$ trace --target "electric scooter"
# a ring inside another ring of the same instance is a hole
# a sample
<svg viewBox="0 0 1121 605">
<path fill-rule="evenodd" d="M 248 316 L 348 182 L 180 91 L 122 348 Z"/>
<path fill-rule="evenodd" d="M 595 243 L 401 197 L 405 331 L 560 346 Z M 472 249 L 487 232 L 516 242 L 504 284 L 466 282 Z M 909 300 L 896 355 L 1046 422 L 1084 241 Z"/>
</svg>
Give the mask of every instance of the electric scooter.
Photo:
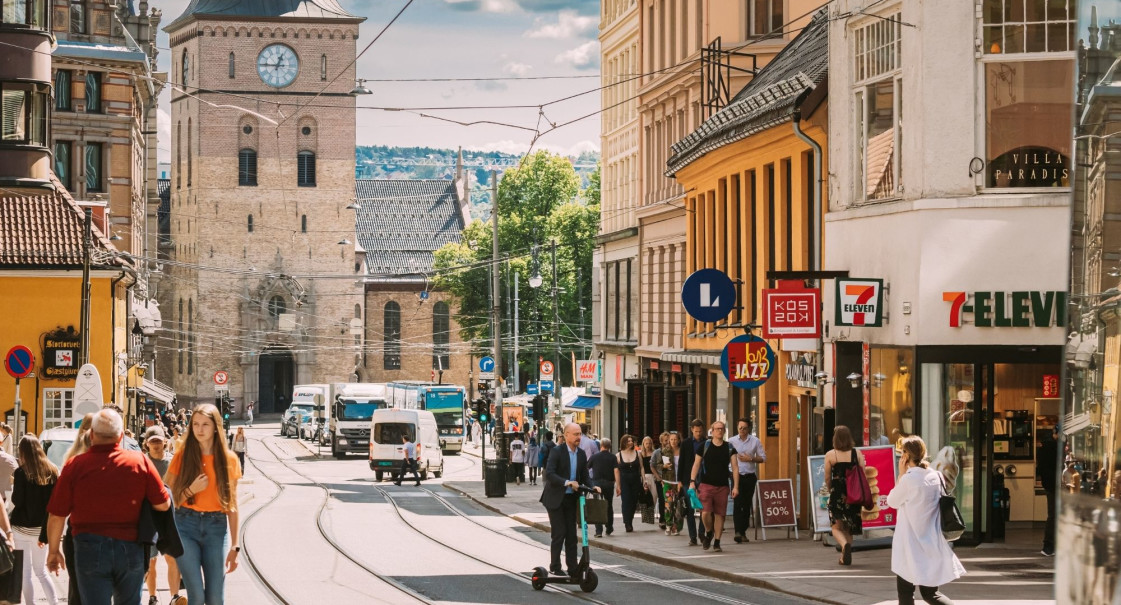
<svg viewBox="0 0 1121 605">
<path fill-rule="evenodd" d="M 586 500 L 587 494 L 595 494 L 595 488 L 588 486 L 580 486 L 579 491 L 579 507 L 580 515 L 582 555 L 573 575 L 569 576 L 557 576 L 551 575 L 546 567 L 536 567 L 532 574 L 532 585 L 535 590 L 543 590 L 548 583 L 565 584 L 577 584 L 583 592 L 592 592 L 598 587 L 598 576 L 590 567 L 590 554 L 588 542 L 588 525 L 585 513 Z"/>
</svg>

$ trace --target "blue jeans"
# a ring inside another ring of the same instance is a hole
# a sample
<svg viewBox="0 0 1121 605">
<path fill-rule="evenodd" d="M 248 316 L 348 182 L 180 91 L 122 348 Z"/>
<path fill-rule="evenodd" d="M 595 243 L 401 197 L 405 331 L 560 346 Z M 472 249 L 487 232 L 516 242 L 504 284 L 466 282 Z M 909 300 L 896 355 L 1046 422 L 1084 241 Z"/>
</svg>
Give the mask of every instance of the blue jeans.
<svg viewBox="0 0 1121 605">
<path fill-rule="evenodd" d="M 200 512 L 185 508 L 176 508 L 175 519 L 184 550 L 183 556 L 177 557 L 178 567 L 187 590 L 188 603 L 192 605 L 223 605 L 224 595 L 225 562 L 229 545 L 227 516 L 221 512 Z"/>
<path fill-rule="evenodd" d="M 146 561 L 142 547 L 137 542 L 130 542 L 93 534 L 79 534 L 74 537 L 75 559 L 76 570 L 71 570 L 76 576 L 82 602 L 86 605 L 139 605 L 142 585 L 146 570 Z"/>
</svg>

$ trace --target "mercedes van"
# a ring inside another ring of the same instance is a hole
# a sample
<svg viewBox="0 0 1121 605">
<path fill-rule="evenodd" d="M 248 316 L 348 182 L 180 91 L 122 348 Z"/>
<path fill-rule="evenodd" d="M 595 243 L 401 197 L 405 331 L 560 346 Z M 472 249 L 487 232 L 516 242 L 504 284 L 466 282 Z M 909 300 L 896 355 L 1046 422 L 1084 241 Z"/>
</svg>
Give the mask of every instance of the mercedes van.
<svg viewBox="0 0 1121 605">
<path fill-rule="evenodd" d="M 369 467 L 375 472 L 375 477 L 379 482 L 387 474 L 395 480 L 400 472 L 405 455 L 405 448 L 402 439 L 403 434 L 416 444 L 417 450 L 418 471 L 422 479 L 426 479 L 430 473 L 437 478 L 442 477 L 444 466 L 439 434 L 433 413 L 425 410 L 406 410 L 391 408 L 374 410 L 370 425 Z"/>
</svg>

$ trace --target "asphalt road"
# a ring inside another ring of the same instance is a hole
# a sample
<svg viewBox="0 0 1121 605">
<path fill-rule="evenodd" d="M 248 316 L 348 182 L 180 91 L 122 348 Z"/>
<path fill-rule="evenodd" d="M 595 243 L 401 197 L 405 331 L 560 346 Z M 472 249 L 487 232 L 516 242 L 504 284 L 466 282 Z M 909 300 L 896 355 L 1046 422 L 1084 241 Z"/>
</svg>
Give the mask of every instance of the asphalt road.
<svg viewBox="0 0 1121 605">
<path fill-rule="evenodd" d="M 249 567 L 262 592 L 272 596 L 276 603 L 527 603 L 542 604 L 579 602 L 646 605 L 664 599 L 687 599 L 692 604 L 762 605 L 810 602 L 795 597 L 713 579 L 637 559 L 593 549 L 591 557 L 600 584 L 593 593 L 584 593 L 576 586 L 552 585 L 540 593 L 532 589 L 529 576 L 534 566 L 549 564 L 548 535 L 480 507 L 468 499 L 441 487 L 442 481 L 430 477 L 420 489 L 407 483 L 399 488 L 388 481 L 376 482 L 364 459 L 317 458 L 295 440 L 280 438 L 276 427 L 258 425 L 251 430 L 247 478 L 276 486 L 243 522 L 243 542 Z M 469 456 L 448 456 L 444 478 L 451 481 L 480 479 L 479 460 Z"/>
</svg>

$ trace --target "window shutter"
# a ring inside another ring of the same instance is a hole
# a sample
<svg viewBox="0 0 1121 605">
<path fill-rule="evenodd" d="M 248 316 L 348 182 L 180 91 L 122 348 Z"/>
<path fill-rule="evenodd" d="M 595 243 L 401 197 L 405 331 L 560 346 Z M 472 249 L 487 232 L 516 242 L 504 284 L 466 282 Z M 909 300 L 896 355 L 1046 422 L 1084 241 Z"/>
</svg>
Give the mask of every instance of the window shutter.
<svg viewBox="0 0 1121 605">
<path fill-rule="evenodd" d="M 257 186 L 257 155 L 255 151 L 250 149 L 246 149 L 239 152 L 239 186 Z"/>
<path fill-rule="evenodd" d="M 316 162 L 315 153 L 305 151 L 298 154 L 298 186 L 316 186 Z"/>
</svg>

